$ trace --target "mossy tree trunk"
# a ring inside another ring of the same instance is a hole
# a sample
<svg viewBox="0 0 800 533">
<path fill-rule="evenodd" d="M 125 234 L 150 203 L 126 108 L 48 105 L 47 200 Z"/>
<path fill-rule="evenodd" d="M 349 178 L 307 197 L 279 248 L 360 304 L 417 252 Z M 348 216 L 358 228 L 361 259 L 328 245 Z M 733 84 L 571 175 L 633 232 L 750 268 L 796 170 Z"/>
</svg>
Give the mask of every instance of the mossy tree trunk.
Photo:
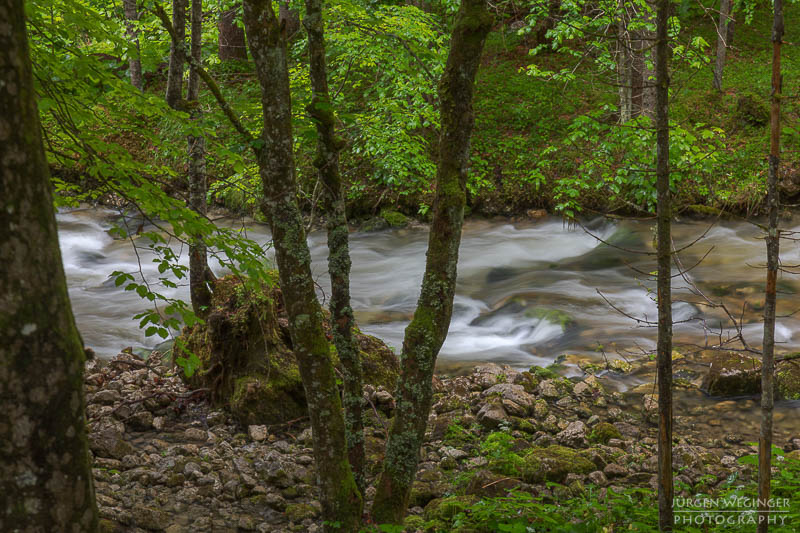
<svg viewBox="0 0 800 533">
<path fill-rule="evenodd" d="M 172 5 L 172 24 L 175 34 L 171 41 L 167 83 L 165 99 L 168 105 L 173 108 L 177 108 L 181 105 L 181 101 L 183 97 L 183 78 L 184 68 L 186 60 L 185 56 L 186 0 L 173 0 Z"/>
<path fill-rule="evenodd" d="M 658 478 L 659 530 L 672 532 L 673 522 L 672 421 L 672 354 L 671 267 L 672 260 L 670 175 L 669 160 L 669 81 L 668 59 L 670 54 L 668 38 L 669 0 L 656 0 L 656 42 L 655 47 L 656 99 L 655 120 L 657 148 L 656 175 L 657 201 L 657 284 L 658 315 L 657 366 L 659 425 L 658 450 Z"/>
<path fill-rule="evenodd" d="M 380 477 L 373 507 L 373 517 L 377 523 L 402 523 L 418 463 L 420 446 L 423 440 L 432 398 L 432 378 L 437 355 L 446 337 L 452 313 L 456 279 L 456 271 L 466 195 L 466 182 L 471 134 L 474 122 L 472 106 L 474 80 L 479 64 L 485 40 L 493 22 L 485 0 L 462 0 L 452 31 L 451 46 L 445 70 L 439 86 L 441 129 L 432 225 L 430 230 L 426 265 L 420 296 L 413 318 L 406 330 L 403 346 L 402 372 L 396 393 L 397 409 L 387 445 L 383 471 Z"/>
<path fill-rule="evenodd" d="M 211 301 L 211 292 L 209 284 L 215 278 L 208 265 L 207 248 L 200 235 L 192 239 L 189 250 L 190 297 L 194 313 L 201 317 L 207 316 Z M 188 177 L 190 207 L 204 217 L 207 212 L 207 183 L 205 153 L 205 140 L 203 136 L 187 135 L 189 167 Z M 187 92 L 187 99 L 193 119 L 199 120 L 201 113 L 198 102 L 199 84 L 199 74 L 194 66 L 202 63 L 202 0 L 191 0 L 191 53 L 190 71 Z"/>
<path fill-rule="evenodd" d="M 758 533 L 766 533 L 768 528 L 771 470 L 771 455 L 773 424 L 773 378 L 775 363 L 774 357 L 776 302 L 776 287 L 779 264 L 779 249 L 778 210 L 779 200 L 777 187 L 780 158 L 780 114 L 782 82 L 781 75 L 781 47 L 784 30 L 782 7 L 782 0 L 774 0 L 774 10 L 772 34 L 773 53 L 772 62 L 772 85 L 770 121 L 771 129 L 771 144 L 769 158 L 768 185 L 768 200 L 767 271 L 765 294 L 761 398 L 761 423 L 759 443 L 758 505 L 759 515 Z"/>
<path fill-rule="evenodd" d="M 139 20 L 139 14 L 137 9 L 136 0 L 123 0 L 124 15 L 126 20 L 126 34 L 132 46 L 135 50 L 135 53 L 129 57 L 129 72 L 132 85 L 141 91 L 143 87 L 142 69 L 140 57 L 140 45 L 138 37 L 138 29 L 133 24 Z"/>
<path fill-rule="evenodd" d="M 330 319 L 333 338 L 343 369 L 343 397 L 348 455 L 358 488 L 363 493 L 365 486 L 364 460 L 365 456 L 363 414 L 364 405 L 363 390 L 363 372 L 357 343 L 353 333 L 354 319 L 350 298 L 350 279 L 351 261 L 349 251 L 349 240 L 344 198 L 340 174 L 339 153 L 345 143 L 336 135 L 334 114 L 328 88 L 322 8 L 322 0 L 306 0 L 306 15 L 303 23 L 308 33 L 310 72 L 313 99 L 307 109 L 315 124 L 318 137 L 314 165 L 318 171 L 323 189 L 323 198 L 327 220 L 327 234 L 329 253 L 328 268 L 331 279 Z"/>
<path fill-rule="evenodd" d="M 221 13 L 217 22 L 218 34 L 218 54 L 221 61 L 236 60 L 247 60 L 247 52 L 245 34 L 244 30 L 236 23 L 237 13 L 238 9 L 230 9 Z"/>
<path fill-rule="evenodd" d="M 330 352 L 330 347 L 322 327 L 322 311 L 316 296 L 310 265 L 311 261 L 302 219 L 296 200 L 296 187 L 291 118 L 291 105 L 285 36 L 271 3 L 254 0 L 243 0 L 244 19 L 250 51 L 254 59 L 262 93 L 263 127 L 260 137 L 254 144 L 264 191 L 262 210 L 271 226 L 281 288 L 288 317 L 290 334 L 306 396 L 311 421 L 322 512 L 326 531 L 359 531 L 363 502 L 348 460 L 343 412 Z"/>
<path fill-rule="evenodd" d="M 83 388 L 84 351 L 71 311 L 59 247 L 48 168 L 42 144 L 27 41 L 23 0 L 0 0 L 0 119 L 0 265 L 0 380 L 0 531 L 96 531 L 98 519 L 86 434 Z"/>
</svg>

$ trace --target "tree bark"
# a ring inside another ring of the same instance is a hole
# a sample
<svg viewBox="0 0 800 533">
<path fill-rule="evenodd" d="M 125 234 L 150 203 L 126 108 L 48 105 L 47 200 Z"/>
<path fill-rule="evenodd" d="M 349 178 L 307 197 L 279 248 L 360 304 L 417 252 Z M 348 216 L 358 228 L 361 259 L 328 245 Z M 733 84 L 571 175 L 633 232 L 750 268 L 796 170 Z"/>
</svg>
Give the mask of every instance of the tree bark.
<svg viewBox="0 0 800 533">
<path fill-rule="evenodd" d="M 658 453 L 658 481 L 659 527 L 660 531 L 672 531 L 673 523 L 672 420 L 672 333 L 671 292 L 671 208 L 669 153 L 669 74 L 668 65 L 669 49 L 668 36 L 669 0 L 656 0 L 656 43 L 655 47 L 656 95 L 655 126 L 657 130 L 657 156 L 656 169 L 657 203 L 657 272 L 658 320 L 657 365 L 659 424 Z"/>
<path fill-rule="evenodd" d="M 98 517 L 87 441 L 83 387 L 84 349 L 71 312 L 59 246 L 48 167 L 43 149 L 24 19 L 23 0 L 0 0 L 0 20 L 4 21 L 0 35 L 0 265 L 0 376 L 0 531 L 97 531 Z"/>
<path fill-rule="evenodd" d="M 782 0 L 774 0 L 774 10 L 772 36 L 773 49 L 772 66 L 772 87 L 770 120 L 771 130 L 771 142 L 769 158 L 768 185 L 768 200 L 767 273 L 765 294 L 762 369 L 761 408 L 762 416 L 759 441 L 758 512 L 759 521 L 757 529 L 759 533 L 767 533 L 768 527 L 771 469 L 771 455 L 773 424 L 773 407 L 774 341 L 776 306 L 776 287 L 779 262 L 779 249 L 778 210 L 779 200 L 777 186 L 780 158 L 780 114 L 782 81 L 781 74 L 781 47 L 784 30 L 782 7 Z"/>
<path fill-rule="evenodd" d="M 300 19 L 298 11 L 295 9 L 291 9 L 288 0 L 284 0 L 279 3 L 279 21 L 284 30 L 287 40 L 291 39 L 300 29 Z"/>
<path fill-rule="evenodd" d="M 126 20 L 126 35 L 134 48 L 136 54 L 129 56 L 129 72 L 132 85 L 141 91 L 143 88 L 142 70 L 140 56 L 140 45 L 138 37 L 138 30 L 133 24 L 139 20 L 139 16 L 136 3 L 136 0 L 123 0 L 124 15 Z"/>
<path fill-rule="evenodd" d="M 349 234 L 339 166 L 339 153 L 345 142 L 335 134 L 335 118 L 329 93 L 325 52 L 324 29 L 321 0 L 306 0 L 306 15 L 303 23 L 308 33 L 310 74 L 312 89 L 312 100 L 307 109 L 315 124 L 318 138 L 314 165 L 317 169 L 322 186 L 327 222 L 327 233 L 329 253 L 328 268 L 331 279 L 330 319 L 333 338 L 343 369 L 343 398 L 348 456 L 359 491 L 363 494 L 366 485 L 363 411 L 364 407 L 363 388 L 363 372 L 357 343 L 352 331 L 355 324 L 350 298 L 350 279 L 351 261 L 349 253 Z"/>
<path fill-rule="evenodd" d="M 642 91 L 641 104 L 638 114 L 639 114 L 655 119 L 657 103 L 657 89 L 654 70 L 655 66 L 655 54 L 656 56 L 655 44 L 656 32 L 648 29 L 642 29 L 640 32 L 639 49 L 639 60 Z M 644 21 L 648 23 L 652 23 L 656 12 L 656 5 L 652 0 L 648 0 L 646 3 L 648 10 L 643 12 Z"/>
<path fill-rule="evenodd" d="M 311 421 L 324 528 L 328 531 L 358 532 L 363 506 L 363 501 L 348 461 L 343 413 L 328 341 L 322 327 L 322 311 L 316 296 L 310 265 L 310 256 L 301 215 L 296 200 L 295 167 L 292 144 L 291 105 L 285 36 L 271 3 L 256 0 L 244 0 L 244 19 L 250 51 L 254 59 L 262 93 L 263 128 L 259 142 L 254 144 L 264 191 L 263 213 L 270 223 L 284 302 L 289 320 L 289 329 L 305 392 Z"/>
<path fill-rule="evenodd" d="M 168 76 L 165 99 L 168 105 L 173 108 L 178 108 L 183 97 L 183 81 L 184 65 L 186 61 L 185 54 L 186 0 L 173 0 L 172 5 L 173 6 L 172 23 L 174 29 L 175 35 L 171 42 L 170 51 Z"/>
<path fill-rule="evenodd" d="M 403 346 L 402 373 L 395 396 L 397 403 L 396 415 L 389 436 L 382 473 L 380 477 L 373 507 L 373 516 L 377 523 L 402 523 L 416 471 L 432 399 L 432 378 L 437 355 L 446 337 L 452 313 L 456 279 L 456 271 L 466 193 L 466 182 L 471 134 L 474 122 L 472 106 L 474 80 L 479 64 L 485 40 L 493 21 L 485 0 L 462 0 L 452 31 L 451 45 L 445 70 L 439 85 L 441 128 L 432 226 L 430 230 L 426 266 L 420 296 L 413 318 L 406 330 Z"/>
<path fill-rule="evenodd" d="M 627 122 L 633 117 L 632 102 L 632 43 L 630 33 L 627 26 L 628 17 L 625 8 L 625 2 L 622 0 L 618 0 L 616 25 L 617 27 L 616 54 L 615 58 L 617 67 L 617 76 L 619 99 L 619 121 L 622 125 Z"/>
<path fill-rule="evenodd" d="M 717 40 L 716 61 L 713 76 L 712 85 L 715 90 L 722 91 L 722 83 L 724 66 L 726 61 L 726 55 L 727 49 L 730 44 L 728 41 L 730 18 L 734 0 L 720 0 L 720 13 L 717 31 Z"/>
<path fill-rule="evenodd" d="M 205 319 L 210 308 L 212 295 L 209 282 L 215 278 L 208 265 L 207 248 L 201 236 L 193 236 L 189 249 L 189 258 L 190 295 L 194 314 Z M 204 217 L 207 213 L 207 183 L 205 153 L 205 140 L 203 136 L 187 135 L 189 167 L 188 177 L 189 185 L 189 200 L 191 208 Z M 190 103 L 190 112 L 193 120 L 199 120 L 201 113 L 198 100 L 199 92 L 199 75 L 194 65 L 202 62 L 202 0 L 191 0 L 191 57 L 189 79 L 187 90 L 187 99 Z"/>
<path fill-rule="evenodd" d="M 217 23 L 218 27 L 218 54 L 221 61 L 234 60 L 247 60 L 247 50 L 244 30 L 236 24 L 237 9 L 231 9 L 221 13 Z"/>
</svg>

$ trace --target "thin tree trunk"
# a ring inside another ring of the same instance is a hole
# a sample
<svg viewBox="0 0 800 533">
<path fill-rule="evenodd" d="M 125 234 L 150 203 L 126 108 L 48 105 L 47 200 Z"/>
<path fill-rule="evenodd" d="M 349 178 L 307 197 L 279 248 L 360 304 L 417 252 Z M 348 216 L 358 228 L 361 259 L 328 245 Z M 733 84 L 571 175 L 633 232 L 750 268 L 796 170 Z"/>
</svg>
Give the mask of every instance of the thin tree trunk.
<svg viewBox="0 0 800 533">
<path fill-rule="evenodd" d="M 190 296 L 193 310 L 197 316 L 204 317 L 208 314 L 212 296 L 208 281 L 215 279 L 208 266 L 206 246 L 200 235 L 192 238 L 189 251 Z M 189 164 L 189 201 L 192 208 L 201 215 L 207 215 L 207 185 L 204 136 L 188 135 L 187 139 Z M 202 0 L 191 0 L 191 57 L 187 97 L 191 108 L 190 112 L 193 120 L 199 120 L 201 113 L 198 100 L 199 86 L 199 76 L 194 64 L 201 64 L 202 58 Z"/>
<path fill-rule="evenodd" d="M 58 241 L 48 166 L 43 149 L 25 26 L 23 0 L 0 0 L 0 18 L 3 28 L 0 32 L 0 265 L 0 378 L 0 496 L 0 531 L 70 531 L 93 532 L 97 530 L 98 518 L 86 432 L 83 374 L 85 354 L 71 311 Z"/>
<path fill-rule="evenodd" d="M 712 85 L 715 90 L 722 91 L 722 86 L 723 72 L 726 60 L 727 47 L 731 44 L 728 43 L 729 24 L 731 12 L 734 0 L 720 0 L 720 13 L 717 31 L 717 40 L 716 61 L 713 76 Z"/>
<path fill-rule="evenodd" d="M 759 512 L 758 533 L 766 533 L 768 529 L 768 513 L 770 509 L 767 504 L 770 497 L 771 455 L 773 424 L 773 408 L 774 338 L 776 307 L 776 285 L 779 262 L 778 197 L 777 185 L 780 159 L 780 114 L 782 81 L 781 76 L 781 47 L 784 28 L 782 8 L 782 0 L 774 0 L 774 13 L 772 35 L 773 50 L 772 65 L 772 87 L 770 120 L 771 128 L 771 144 L 769 157 L 768 194 L 767 274 L 765 294 L 761 400 L 761 424 L 759 444 L 758 506 Z"/>
<path fill-rule="evenodd" d="M 132 85 L 141 91 L 143 88 L 142 70 L 140 56 L 140 45 L 138 37 L 138 29 L 136 29 L 134 23 L 139 20 L 139 15 L 137 9 L 136 0 L 123 0 L 124 15 L 126 19 L 126 35 L 135 48 L 135 54 L 129 57 L 129 67 L 130 77 Z"/>
<path fill-rule="evenodd" d="M 173 6 L 172 23 L 175 33 L 175 37 L 171 43 L 170 49 L 169 66 L 166 93 L 165 99 L 168 105 L 173 108 L 177 108 L 181 105 L 181 101 L 183 97 L 183 81 L 184 65 L 186 61 L 185 54 L 186 0 L 173 0 L 172 5 Z M 181 46 L 176 43 L 176 40 L 180 42 Z"/>
<path fill-rule="evenodd" d="M 289 329 L 305 392 L 311 421 L 324 528 L 328 531 L 356 532 L 360 525 L 363 501 L 348 461 L 343 413 L 328 341 L 322 327 L 322 311 L 316 296 L 310 268 L 310 256 L 301 215 L 296 200 L 295 165 L 292 144 L 291 106 L 285 37 L 271 4 L 257 0 L 244 0 L 244 18 L 250 50 L 255 62 L 262 93 L 263 127 L 261 138 L 263 146 L 255 148 L 264 190 L 263 213 L 270 222 L 281 287 L 289 321 Z"/>
<path fill-rule="evenodd" d="M 220 14 L 217 24 L 218 26 L 218 54 L 221 61 L 234 60 L 247 60 L 247 50 L 244 30 L 236 24 L 237 9 L 230 9 Z"/>
<path fill-rule="evenodd" d="M 377 523 L 402 523 L 416 471 L 432 399 L 432 379 L 436 358 L 448 331 L 453 307 L 458 253 L 461 236 L 470 141 L 474 120 L 472 105 L 474 80 L 479 64 L 486 36 L 491 28 L 493 20 L 487 9 L 486 0 L 462 0 L 452 31 L 451 45 L 445 71 L 439 85 L 441 125 L 433 218 L 429 238 L 426 267 L 415 315 L 406 330 L 403 346 L 402 373 L 396 394 L 397 408 L 386 449 L 384 468 L 379 480 L 372 515 Z"/>
<path fill-rule="evenodd" d="M 348 231 L 339 165 L 339 153 L 345 142 L 335 134 L 335 118 L 329 93 L 325 52 L 324 29 L 321 0 L 306 0 L 306 15 L 303 23 L 308 33 L 310 72 L 313 99 L 307 109 L 314 121 L 318 135 L 316 156 L 314 162 L 323 186 L 323 199 L 326 208 L 328 245 L 329 251 L 328 268 L 331 279 L 330 319 L 334 342 L 342 365 L 343 377 L 343 398 L 348 455 L 359 491 L 363 494 L 366 482 L 364 461 L 365 457 L 363 414 L 364 403 L 363 392 L 363 374 L 358 345 L 353 334 L 354 319 L 350 299 L 350 277 L 351 261 L 349 253 Z"/>
<path fill-rule="evenodd" d="M 641 37 L 639 42 L 641 59 L 642 95 L 640 114 L 655 119 L 657 103 L 657 92 L 655 68 L 655 58 L 656 54 L 655 45 L 656 32 L 648 29 L 642 29 L 640 33 Z M 654 19 L 656 10 L 656 5 L 652 0 L 648 0 L 646 4 L 650 11 L 644 11 L 643 15 L 645 22 L 652 23 Z"/>
<path fill-rule="evenodd" d="M 659 400 L 658 477 L 659 530 L 672 532 L 673 522 L 672 421 L 672 324 L 671 301 L 671 209 L 669 151 L 669 76 L 668 65 L 669 49 L 668 36 L 669 0 L 657 0 L 656 5 L 656 107 L 655 124 L 657 131 L 657 162 L 656 166 L 657 204 L 657 242 L 658 274 L 657 285 L 658 307 L 657 372 Z"/>
<path fill-rule="evenodd" d="M 623 0 L 618 0 L 617 9 L 617 40 L 616 45 L 617 49 L 616 58 L 618 82 L 619 102 L 619 121 L 622 125 L 627 122 L 633 117 L 632 106 L 632 81 L 631 62 L 632 46 L 630 34 L 627 23 L 628 19 L 626 8 Z"/>
</svg>

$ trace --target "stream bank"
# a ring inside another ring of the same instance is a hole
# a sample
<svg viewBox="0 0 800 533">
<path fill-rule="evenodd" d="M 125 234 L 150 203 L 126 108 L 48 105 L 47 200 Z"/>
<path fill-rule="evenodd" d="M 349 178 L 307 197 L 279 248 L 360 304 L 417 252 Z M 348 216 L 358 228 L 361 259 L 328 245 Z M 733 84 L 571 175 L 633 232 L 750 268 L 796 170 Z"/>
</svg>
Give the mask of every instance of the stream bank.
<svg viewBox="0 0 800 533">
<path fill-rule="evenodd" d="M 237 424 L 225 411 L 212 408 L 203 389 L 190 391 L 156 351 L 145 361 L 128 351 L 106 361 L 90 360 L 86 370 L 87 414 L 98 502 L 105 532 L 261 532 L 320 531 L 319 505 L 315 497 L 311 433 L 305 417 L 272 426 Z M 538 367 L 522 372 L 508 366 L 488 364 L 475 367 L 467 376 L 435 378 L 435 398 L 412 497 L 406 531 L 434 531 L 444 526 L 455 502 L 462 506 L 516 490 L 532 494 L 552 503 L 592 492 L 602 501 L 607 490 L 656 486 L 656 427 L 642 404 L 609 389 L 594 375 L 570 380 Z M 700 491 L 713 491 L 733 476 L 744 481 L 756 475 L 752 467 L 736 459 L 754 453 L 756 436 L 743 433 L 742 428 L 710 423 L 710 419 L 726 420 L 719 412 L 685 412 L 676 408 L 674 457 L 681 497 Z M 367 419 L 367 463 L 370 481 L 378 474 L 393 401 L 388 390 L 368 387 L 364 393 L 374 406 Z M 800 437 L 781 431 L 781 420 L 776 420 L 776 444 L 792 454 L 800 454 Z M 368 506 L 375 489 L 368 489 Z"/>
</svg>

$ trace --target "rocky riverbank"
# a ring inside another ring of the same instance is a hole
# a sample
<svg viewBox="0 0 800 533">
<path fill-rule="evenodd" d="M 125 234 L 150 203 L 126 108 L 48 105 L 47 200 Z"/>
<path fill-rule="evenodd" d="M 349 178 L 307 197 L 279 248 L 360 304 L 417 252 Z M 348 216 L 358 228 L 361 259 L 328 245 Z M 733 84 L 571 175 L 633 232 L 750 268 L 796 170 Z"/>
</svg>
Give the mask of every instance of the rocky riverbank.
<svg viewBox="0 0 800 533">
<path fill-rule="evenodd" d="M 156 352 L 147 361 L 125 352 L 106 362 L 89 361 L 86 374 L 87 412 L 98 502 L 103 522 L 101 531 L 244 532 L 320 531 L 319 505 L 315 498 L 311 432 L 305 418 L 271 426 L 239 426 L 223 411 L 211 408 L 204 389 L 191 391 Z M 521 489 L 553 502 L 582 494 L 593 485 L 601 498 L 610 487 L 655 487 L 656 455 L 655 425 L 642 407 L 632 408 L 623 394 L 605 390 L 601 377 L 568 380 L 538 367 L 525 372 L 490 364 L 476 367 L 468 376 L 435 379 L 436 394 L 411 503 L 407 531 L 434 530 L 455 496 L 467 503 Z M 674 455 L 679 485 L 707 492 L 734 474 L 745 480 L 753 475 L 751 467 L 737 463 L 737 458 L 754 452 L 754 447 L 742 443 L 742 437 L 708 430 L 682 416 L 677 421 Z M 393 401 L 388 390 L 369 387 L 366 394 L 372 406 L 367 429 L 368 468 L 371 476 L 378 474 Z M 790 439 L 783 448 L 800 448 L 800 439 Z M 374 493 L 367 490 L 368 502 Z"/>
</svg>

